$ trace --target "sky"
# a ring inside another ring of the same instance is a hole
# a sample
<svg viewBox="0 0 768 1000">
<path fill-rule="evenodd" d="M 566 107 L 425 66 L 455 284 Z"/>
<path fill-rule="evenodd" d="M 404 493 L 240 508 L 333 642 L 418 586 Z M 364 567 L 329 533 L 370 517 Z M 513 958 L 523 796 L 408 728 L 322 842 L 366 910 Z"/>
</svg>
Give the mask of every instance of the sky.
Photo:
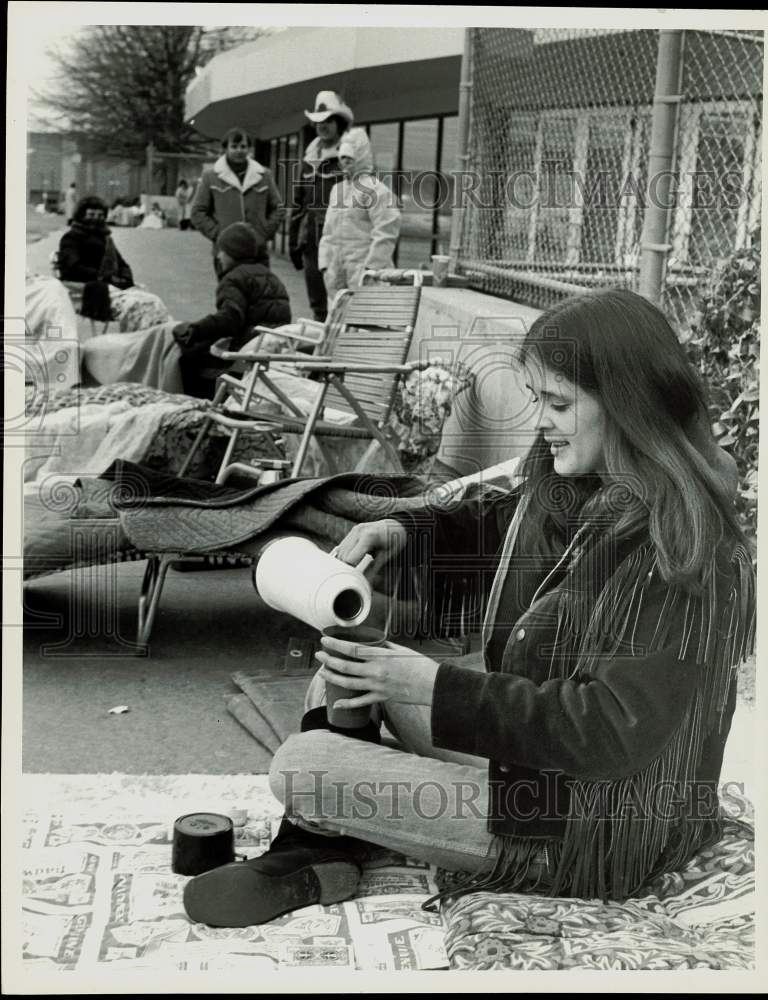
<svg viewBox="0 0 768 1000">
<path fill-rule="evenodd" d="M 50 0 L 46 2 L 11 3 L 12 23 L 9 19 L 9 32 L 18 42 L 23 54 L 21 68 L 29 84 L 40 90 L 54 77 L 54 66 L 47 53 L 49 46 L 63 44 L 86 23 L 190 23 L 192 9 L 195 24 L 253 24 L 279 26 L 331 26 L 335 23 L 356 23 L 372 27 L 377 24 L 403 27 L 403 18 L 411 17 L 427 26 L 435 24 L 437 8 L 414 5 L 403 8 L 396 5 L 268 4 L 199 3 L 192 6 L 176 3 L 72 3 Z M 449 5 L 440 8 L 439 23 L 443 26 L 472 23 L 523 23 L 532 18 L 537 27 L 543 22 L 580 29 L 596 18 L 604 27 L 615 28 L 617 22 L 625 27 L 651 26 L 654 12 L 647 11 L 648 21 L 642 9 L 633 11 L 611 8 L 466 7 Z M 706 14 L 723 22 L 720 26 L 733 27 L 729 19 L 750 17 L 750 11 L 721 11 Z M 657 11 L 656 16 L 664 14 L 690 24 L 697 23 L 696 11 Z M 30 107 L 28 128 L 35 128 L 34 109 Z M 633 25 L 629 24 L 634 17 L 642 19 Z M 754 25 L 762 28 L 764 19 Z"/>
<path fill-rule="evenodd" d="M 66 52 L 68 40 L 75 37 L 83 29 L 83 25 L 52 23 L 47 20 L 42 23 L 35 23 L 33 32 L 31 23 L 24 25 L 20 29 L 23 33 L 24 65 L 30 88 L 40 91 L 55 89 L 56 67 L 48 51 L 53 47 Z M 31 99 L 31 93 L 28 93 L 29 104 L 28 109 L 28 131 L 41 131 L 52 130 L 53 126 L 46 126 L 40 119 L 39 114 L 45 114 L 44 108 L 40 105 L 36 111 Z"/>
<path fill-rule="evenodd" d="M 48 54 L 49 47 L 66 48 L 67 39 L 77 32 L 77 27 L 63 32 L 61 26 L 41 23 L 34 34 L 27 35 L 24 40 L 25 62 L 30 86 L 42 91 L 55 82 L 55 67 Z M 34 106 L 30 103 L 28 110 L 29 118 L 28 127 L 32 130 L 38 130 L 39 121 L 34 110 Z"/>
</svg>

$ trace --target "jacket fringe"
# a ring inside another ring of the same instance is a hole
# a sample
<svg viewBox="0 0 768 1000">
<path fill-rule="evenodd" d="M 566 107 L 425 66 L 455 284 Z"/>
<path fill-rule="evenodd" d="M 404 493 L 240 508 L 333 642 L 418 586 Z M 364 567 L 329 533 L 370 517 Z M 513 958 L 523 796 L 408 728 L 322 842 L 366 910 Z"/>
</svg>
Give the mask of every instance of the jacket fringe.
<svg viewBox="0 0 768 1000">
<path fill-rule="evenodd" d="M 647 767 L 619 781 L 574 781 L 571 790 L 571 807 L 550 894 L 620 900 L 636 894 L 642 885 L 659 873 L 679 869 L 699 848 L 720 838 L 719 820 L 687 815 L 686 792 L 694 786 L 706 738 L 724 724 L 729 694 L 739 665 L 755 649 L 755 579 L 750 555 L 742 545 L 735 549 L 732 559 L 733 582 L 726 600 L 718 608 L 716 554 L 702 592 L 695 595 L 676 585 L 669 587 L 649 645 L 644 649 L 637 648 L 636 631 L 645 597 L 659 566 L 650 543 L 625 558 L 589 612 L 588 599 L 574 600 L 574 591 L 565 592 L 557 628 L 563 645 L 552 653 L 552 672 L 561 664 L 561 675 L 568 676 L 567 664 L 575 665 L 573 672 L 589 675 L 604 656 L 651 654 L 667 645 L 671 627 L 682 619 L 678 659 L 689 657 L 693 648 L 699 672 L 693 699 L 671 743 Z"/>
<path fill-rule="evenodd" d="M 676 584 L 669 587 L 649 644 L 638 647 L 636 632 L 648 590 L 660 568 L 651 543 L 637 547 L 610 573 L 610 567 L 593 565 L 589 546 L 574 557 L 570 576 L 573 581 L 560 598 L 550 665 L 550 677 L 589 676 L 605 657 L 647 655 L 668 646 L 671 629 L 682 621 L 678 658 L 682 660 L 694 651 L 699 673 L 695 692 L 684 718 L 669 744 L 648 766 L 621 780 L 609 781 L 574 780 L 571 784 L 571 803 L 562 841 L 495 835 L 496 864 L 492 872 L 438 895 L 431 900 L 483 890 L 538 891 L 553 896 L 625 900 L 658 874 L 679 869 L 698 850 L 721 836 L 719 819 L 690 816 L 685 793 L 694 787 L 706 738 L 723 727 L 730 692 L 739 664 L 753 652 L 756 626 L 754 569 L 748 551 L 739 544 L 731 559 L 733 581 L 726 599 L 718 601 L 716 553 L 702 591 L 694 595 Z M 545 843 L 548 876 L 542 880 L 540 863 L 535 884 L 531 883 L 532 862 L 540 857 Z M 441 621 L 450 621 L 453 594 L 449 591 L 439 603 Z M 585 581 L 607 581 L 595 598 Z"/>
<path fill-rule="evenodd" d="M 456 884 L 446 888 L 428 898 L 421 906 L 424 911 L 435 912 L 439 903 L 448 898 L 456 898 L 471 892 L 492 891 L 514 892 L 519 891 L 544 893 L 552 883 L 551 874 L 561 851 L 561 844 L 550 840 L 544 841 L 539 838 L 511 838 L 495 837 L 492 846 L 495 859 L 494 865 L 490 872 L 480 875 L 470 875 Z"/>
</svg>

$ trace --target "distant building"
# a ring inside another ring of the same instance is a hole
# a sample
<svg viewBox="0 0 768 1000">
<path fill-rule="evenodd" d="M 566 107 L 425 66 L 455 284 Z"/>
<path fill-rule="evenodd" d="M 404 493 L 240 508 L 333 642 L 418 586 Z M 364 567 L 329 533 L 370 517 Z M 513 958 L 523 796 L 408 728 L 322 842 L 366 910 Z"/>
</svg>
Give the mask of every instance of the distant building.
<svg viewBox="0 0 768 1000">
<path fill-rule="evenodd" d="M 134 198 L 146 190 L 146 166 L 121 158 L 101 156 L 92 152 L 86 139 L 73 133 L 29 132 L 27 136 L 27 203 L 38 204 L 45 192 L 49 210 L 54 212 L 63 201 L 63 194 L 72 182 L 76 182 L 78 195 L 93 194 L 100 196 L 110 205 L 118 198 Z"/>
</svg>

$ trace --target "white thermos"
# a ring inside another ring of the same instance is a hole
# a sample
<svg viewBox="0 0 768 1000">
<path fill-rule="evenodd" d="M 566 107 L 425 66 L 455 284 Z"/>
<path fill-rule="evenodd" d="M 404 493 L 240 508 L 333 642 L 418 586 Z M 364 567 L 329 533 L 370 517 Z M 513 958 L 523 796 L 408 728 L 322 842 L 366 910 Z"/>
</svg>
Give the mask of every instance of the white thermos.
<svg viewBox="0 0 768 1000">
<path fill-rule="evenodd" d="M 255 584 L 260 597 L 272 608 L 285 612 L 320 630 L 333 626 L 355 626 L 365 621 L 370 613 L 372 595 L 370 585 L 361 570 L 372 560 L 369 555 L 355 568 L 323 551 L 306 538 L 289 537 L 276 540 L 268 545 L 261 556 L 256 567 Z"/>
</svg>

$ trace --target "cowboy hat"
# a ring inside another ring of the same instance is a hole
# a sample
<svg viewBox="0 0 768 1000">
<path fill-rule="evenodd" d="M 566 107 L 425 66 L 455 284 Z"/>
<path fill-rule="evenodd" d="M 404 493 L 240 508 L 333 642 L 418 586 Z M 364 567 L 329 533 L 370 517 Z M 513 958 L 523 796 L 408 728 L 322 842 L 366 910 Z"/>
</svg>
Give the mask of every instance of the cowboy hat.
<svg viewBox="0 0 768 1000">
<path fill-rule="evenodd" d="M 316 96 L 314 112 L 307 111 L 303 112 L 309 120 L 315 123 L 323 122 L 333 115 L 339 115 L 351 123 L 354 117 L 352 111 L 341 99 L 337 93 L 330 91 L 321 91 Z"/>
</svg>

